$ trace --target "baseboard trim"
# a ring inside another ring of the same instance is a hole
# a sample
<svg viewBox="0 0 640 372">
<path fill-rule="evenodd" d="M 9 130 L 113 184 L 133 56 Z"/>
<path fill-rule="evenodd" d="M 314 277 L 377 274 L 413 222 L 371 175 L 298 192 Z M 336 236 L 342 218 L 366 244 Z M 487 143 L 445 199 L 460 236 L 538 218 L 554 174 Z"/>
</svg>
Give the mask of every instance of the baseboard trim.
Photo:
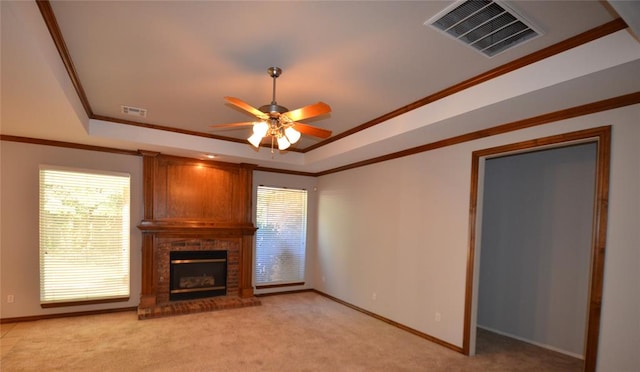
<svg viewBox="0 0 640 372">
<path fill-rule="evenodd" d="M 297 289 L 295 290 L 286 290 L 274 292 L 270 292 L 264 293 L 254 294 L 255 297 L 263 297 L 279 295 L 293 294 L 300 293 L 308 292 L 312 292 L 315 290 L 311 289 Z"/>
<path fill-rule="evenodd" d="M 549 350 L 565 355 L 579 359 L 584 361 L 584 355 L 581 355 L 567 351 L 545 344 L 534 341 L 518 336 L 497 330 L 488 327 L 477 325 L 477 329 L 478 328 L 494 333 L 511 338 L 530 344 Z"/>
<path fill-rule="evenodd" d="M 0 318 L 0 324 L 33 321 L 49 319 L 71 317 L 112 313 L 132 311 L 133 312 L 137 311 L 137 307 L 128 307 L 124 308 L 106 309 L 88 311 L 74 312 L 66 313 L 50 314 L 31 316 L 8 318 Z"/>
<path fill-rule="evenodd" d="M 391 325 L 400 329 L 437 344 L 457 352 L 464 354 L 462 347 L 454 345 L 435 337 L 394 321 L 372 312 L 364 309 L 328 294 L 315 289 L 310 290 L 343 305 Z"/>
</svg>

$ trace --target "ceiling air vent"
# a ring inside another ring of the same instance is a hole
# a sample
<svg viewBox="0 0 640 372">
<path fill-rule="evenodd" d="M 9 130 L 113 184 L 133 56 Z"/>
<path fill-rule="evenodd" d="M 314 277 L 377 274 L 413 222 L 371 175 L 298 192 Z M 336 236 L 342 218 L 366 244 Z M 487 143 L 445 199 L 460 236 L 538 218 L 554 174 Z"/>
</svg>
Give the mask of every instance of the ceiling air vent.
<svg viewBox="0 0 640 372">
<path fill-rule="evenodd" d="M 424 23 L 470 46 L 487 56 L 492 57 L 513 47 L 543 34 L 527 20 L 506 4 L 497 0 L 467 0 L 456 2 Z"/>
<path fill-rule="evenodd" d="M 122 113 L 129 115 L 146 118 L 147 114 L 147 109 L 134 107 L 130 106 L 122 105 L 121 107 Z"/>
</svg>

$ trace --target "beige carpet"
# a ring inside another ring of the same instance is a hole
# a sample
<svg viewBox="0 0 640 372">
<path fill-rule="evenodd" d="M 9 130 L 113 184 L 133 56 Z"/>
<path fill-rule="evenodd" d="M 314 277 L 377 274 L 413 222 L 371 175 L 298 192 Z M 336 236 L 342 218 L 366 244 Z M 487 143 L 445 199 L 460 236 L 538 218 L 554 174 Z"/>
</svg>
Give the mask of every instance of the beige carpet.
<svg viewBox="0 0 640 372">
<path fill-rule="evenodd" d="M 76 371 L 563 371 L 582 370 L 582 361 L 483 331 L 479 331 L 478 356 L 467 357 L 337 303 L 313 292 L 263 297 L 261 306 L 138 321 L 135 312 L 128 312 L 7 324 L 2 324 L 2 356 L 1 371 L 49 371 L 53 370 Z"/>
</svg>

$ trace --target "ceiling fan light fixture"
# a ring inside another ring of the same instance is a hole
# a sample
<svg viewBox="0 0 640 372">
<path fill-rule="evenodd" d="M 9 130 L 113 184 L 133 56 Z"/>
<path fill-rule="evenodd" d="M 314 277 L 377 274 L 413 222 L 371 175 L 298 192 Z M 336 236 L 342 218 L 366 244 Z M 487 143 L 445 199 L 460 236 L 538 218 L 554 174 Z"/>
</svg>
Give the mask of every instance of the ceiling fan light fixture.
<svg viewBox="0 0 640 372">
<path fill-rule="evenodd" d="M 301 133 L 296 130 L 292 127 L 287 127 L 284 132 L 288 140 L 291 144 L 295 144 L 300 138 L 301 137 Z"/>
<path fill-rule="evenodd" d="M 280 151 L 285 150 L 290 147 L 290 143 L 286 137 L 287 136 L 282 135 L 277 138 L 278 148 Z"/>
<path fill-rule="evenodd" d="M 253 133 L 261 138 L 263 138 L 267 133 L 269 129 L 269 125 L 265 122 L 262 121 L 254 123 L 253 128 Z"/>
<path fill-rule="evenodd" d="M 259 121 L 216 125 L 211 127 L 223 127 L 252 126 L 252 135 L 246 140 L 258 150 L 263 138 L 270 137 L 271 143 L 271 150 L 272 154 L 277 141 L 278 150 L 284 150 L 299 141 L 302 133 L 321 138 L 327 138 L 331 136 L 331 131 L 326 130 L 306 124 L 298 123 L 300 128 L 294 129 L 297 121 L 329 113 L 331 109 L 326 103 L 320 102 L 302 107 L 291 111 L 285 107 L 277 104 L 276 99 L 276 79 L 283 71 L 277 67 L 271 67 L 267 70 L 273 81 L 273 91 L 272 100 L 270 104 L 256 108 L 237 98 L 228 96 L 224 97 L 227 102 L 255 116 Z"/>
<path fill-rule="evenodd" d="M 248 138 L 248 142 L 252 145 L 257 148 L 259 148 L 261 141 L 264 136 L 261 136 L 255 133 L 253 135 Z"/>
</svg>

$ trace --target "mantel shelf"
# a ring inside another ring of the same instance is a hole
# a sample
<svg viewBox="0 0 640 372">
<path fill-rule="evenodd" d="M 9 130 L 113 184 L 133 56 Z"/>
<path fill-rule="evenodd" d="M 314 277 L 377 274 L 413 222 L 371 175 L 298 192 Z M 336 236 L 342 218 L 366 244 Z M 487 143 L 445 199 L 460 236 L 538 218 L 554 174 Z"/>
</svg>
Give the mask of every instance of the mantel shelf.
<svg viewBox="0 0 640 372">
<path fill-rule="evenodd" d="M 254 235 L 257 228 L 250 224 L 225 223 L 201 221 L 181 220 L 143 220 L 137 227 L 144 233 L 169 233 L 194 234 L 200 235 L 205 234 L 245 235 Z"/>
</svg>

